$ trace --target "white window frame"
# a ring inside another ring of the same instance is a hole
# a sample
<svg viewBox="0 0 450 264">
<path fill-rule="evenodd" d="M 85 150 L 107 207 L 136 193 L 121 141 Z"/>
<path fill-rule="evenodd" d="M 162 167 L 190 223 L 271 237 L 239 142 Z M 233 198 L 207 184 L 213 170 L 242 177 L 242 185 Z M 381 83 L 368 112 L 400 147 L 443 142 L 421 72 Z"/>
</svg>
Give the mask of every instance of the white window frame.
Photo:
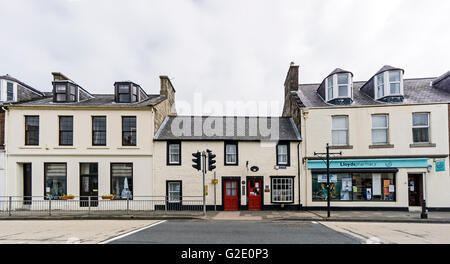
<svg viewBox="0 0 450 264">
<path fill-rule="evenodd" d="M 375 94 L 375 98 L 383 98 L 385 94 L 385 78 L 384 73 L 380 73 L 382 74 L 379 74 L 375 77 L 376 81 L 376 86 L 375 84 L 376 89 Z M 379 80 L 380 75 L 382 77 L 383 81 L 380 85 Z M 379 91 L 381 86 L 382 95 L 380 97 Z"/>
<path fill-rule="evenodd" d="M 333 100 L 334 98 L 334 77 L 333 75 L 329 77 L 326 80 L 326 95 L 327 101 Z M 329 80 L 331 79 L 331 83 L 333 84 L 330 88 L 330 84 Z M 331 97 L 330 94 L 330 89 L 331 91 Z"/>
<path fill-rule="evenodd" d="M 430 113 L 422 112 L 412 113 L 412 125 L 413 139 L 413 143 L 416 144 L 430 143 L 431 141 L 430 117 Z M 415 142 L 414 139 L 414 129 L 416 128 L 427 128 L 428 132 L 428 141 L 420 142 Z M 414 116 L 416 115 L 427 115 L 427 125 L 425 126 L 414 126 Z"/>
<path fill-rule="evenodd" d="M 402 74 L 400 70 L 397 70 L 393 71 L 388 71 L 389 90 L 389 94 L 392 95 L 402 95 Z M 399 75 L 399 81 L 391 81 L 390 78 L 390 74 L 394 72 L 397 72 Z M 391 84 L 399 84 L 399 93 L 391 93 Z"/>
<path fill-rule="evenodd" d="M 181 147 L 180 143 L 169 143 L 168 150 L 168 155 L 169 161 L 168 159 L 169 164 L 173 165 L 177 165 L 181 163 L 181 155 L 180 150 L 181 152 Z M 177 146 L 178 148 L 178 153 L 172 153 L 173 149 L 171 147 L 173 146 Z M 178 156 L 178 160 L 176 161 L 171 158 L 176 156 L 177 158 Z"/>
<path fill-rule="evenodd" d="M 168 195 L 168 202 L 173 203 L 179 203 L 181 200 L 181 182 L 177 182 L 173 181 L 175 182 L 168 182 Z M 172 195 L 170 194 L 177 193 L 179 198 L 180 199 L 172 199 Z M 171 186 L 177 186 L 179 187 L 178 190 L 171 190 Z"/>
<path fill-rule="evenodd" d="M 372 144 L 375 145 L 385 145 L 389 144 L 389 115 L 387 114 L 373 114 L 372 117 Z M 375 143 L 374 141 L 373 132 L 377 130 L 377 131 L 384 130 L 386 134 L 386 142 L 379 143 Z M 386 118 L 386 127 L 374 127 L 373 124 L 373 118 L 375 117 L 379 117 L 382 116 Z"/>
<path fill-rule="evenodd" d="M 277 147 L 277 152 L 278 158 L 277 156 L 278 164 L 279 165 L 286 165 L 288 164 L 289 154 L 288 145 L 286 144 L 278 144 Z M 281 146 L 285 147 L 285 153 L 280 152 L 280 147 L 283 147 Z M 281 161 L 280 157 L 282 157 L 285 156 L 285 161 Z"/>
<path fill-rule="evenodd" d="M 389 96 L 403 96 L 404 92 L 403 93 L 404 85 L 403 78 L 403 74 L 402 70 L 393 70 L 391 71 L 386 71 L 375 76 L 374 81 L 374 87 L 375 91 L 374 92 L 375 96 L 373 96 L 377 99 L 383 98 Z M 378 76 L 379 76 L 382 75 L 384 84 L 383 91 L 383 96 L 378 96 L 378 87 L 381 86 L 378 82 Z M 400 81 L 396 82 L 391 82 L 390 79 L 390 72 L 398 72 L 400 75 Z M 391 91 L 390 87 L 391 83 L 399 83 L 399 93 L 391 93 Z"/>
<path fill-rule="evenodd" d="M 350 78 L 349 73 L 342 73 L 338 74 L 335 74 L 336 76 L 337 95 L 336 99 L 337 98 L 349 98 L 350 93 L 349 89 L 350 85 Z M 347 75 L 347 83 L 345 84 L 339 84 L 339 76 L 341 75 Z M 339 93 L 340 89 L 338 88 L 346 86 L 346 90 L 347 92 L 345 96 L 341 96 Z"/>
<path fill-rule="evenodd" d="M 293 203 L 294 201 L 294 178 L 292 177 L 272 177 L 271 180 L 272 187 L 271 198 L 271 202 L 274 203 Z M 274 188 L 279 185 L 285 186 L 285 189 L 282 189 Z M 287 198 L 290 197 L 290 199 Z"/>
<path fill-rule="evenodd" d="M 332 116 L 332 125 L 331 123 L 332 129 L 332 145 L 335 146 L 348 146 L 349 144 L 349 116 L 345 115 L 338 115 L 336 116 Z M 336 131 L 346 131 L 346 144 L 335 144 L 333 141 L 333 132 L 335 132 Z M 346 128 L 334 128 L 333 125 L 333 119 L 335 118 L 346 118 Z"/>
<path fill-rule="evenodd" d="M 225 163 L 228 165 L 236 165 L 238 162 L 238 152 L 237 147 L 238 147 L 236 143 L 226 143 L 225 146 Z M 234 152 L 229 152 L 228 150 L 228 146 L 234 146 Z M 229 161 L 229 156 L 230 158 L 234 157 L 234 161 L 230 160 Z"/>
</svg>

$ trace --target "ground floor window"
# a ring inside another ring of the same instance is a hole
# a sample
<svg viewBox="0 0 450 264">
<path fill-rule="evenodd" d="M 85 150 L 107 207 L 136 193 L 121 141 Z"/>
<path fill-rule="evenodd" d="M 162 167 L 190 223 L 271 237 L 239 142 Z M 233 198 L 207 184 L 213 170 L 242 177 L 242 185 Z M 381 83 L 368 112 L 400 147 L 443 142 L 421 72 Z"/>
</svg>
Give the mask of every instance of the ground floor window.
<svg viewBox="0 0 450 264">
<path fill-rule="evenodd" d="M 330 198 L 334 201 L 396 201 L 396 196 L 395 173 L 338 173 L 336 174 L 330 174 Z M 327 190 L 326 186 L 327 178 L 327 174 L 317 174 L 313 173 L 312 178 L 312 195 L 313 201 L 322 201 L 327 200 Z"/>
<path fill-rule="evenodd" d="M 57 199 L 61 198 L 65 194 L 67 194 L 67 163 L 44 163 L 44 178 L 45 183 L 44 190 L 46 198 L 52 197 L 53 199 Z"/>
<path fill-rule="evenodd" d="M 289 177 L 273 177 L 271 178 L 272 184 L 272 202 L 275 203 L 290 203 L 294 202 L 294 199 L 293 195 L 294 191 L 293 188 L 294 184 L 293 182 L 293 178 Z"/>
<path fill-rule="evenodd" d="M 179 203 L 181 200 L 181 181 L 176 181 L 172 182 L 167 182 L 167 190 L 168 202 L 173 203 Z"/>
<path fill-rule="evenodd" d="M 112 163 L 111 166 L 111 193 L 118 199 L 132 199 L 133 193 L 133 163 Z"/>
</svg>

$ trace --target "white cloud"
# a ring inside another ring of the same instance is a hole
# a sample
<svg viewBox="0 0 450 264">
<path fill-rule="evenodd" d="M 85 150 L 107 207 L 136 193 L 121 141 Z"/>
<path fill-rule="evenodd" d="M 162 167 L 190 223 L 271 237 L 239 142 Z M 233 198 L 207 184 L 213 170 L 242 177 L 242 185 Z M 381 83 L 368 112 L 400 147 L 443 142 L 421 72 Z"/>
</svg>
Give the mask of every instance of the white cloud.
<svg viewBox="0 0 450 264">
<path fill-rule="evenodd" d="M 177 91 L 177 101 L 194 102 L 194 92 L 203 92 L 203 102 L 214 100 L 219 102 L 256 100 L 266 102 L 283 100 L 283 82 L 291 60 L 300 65 L 300 81 L 304 83 L 319 82 L 336 67 L 347 69 L 355 73 L 355 80 L 366 80 L 386 63 L 406 69 L 406 77 L 435 77 L 449 70 L 450 55 L 446 50 L 450 43 L 450 36 L 447 32 L 450 22 L 447 12 L 450 8 L 450 2 L 445 0 L 397 0 L 381 1 L 365 0 L 264 1 L 260 0 L 236 1 L 194 1 L 182 0 L 160 1 L 139 1 L 61 0 L 41 1 L 1 0 L 0 21 L 2 28 L 2 40 L 0 44 L 0 74 L 8 73 L 44 91 L 50 91 L 51 71 L 61 71 L 93 93 L 111 93 L 113 82 L 120 80 L 134 80 L 150 93 L 159 93 L 159 75 L 167 75 L 171 77 Z"/>
</svg>

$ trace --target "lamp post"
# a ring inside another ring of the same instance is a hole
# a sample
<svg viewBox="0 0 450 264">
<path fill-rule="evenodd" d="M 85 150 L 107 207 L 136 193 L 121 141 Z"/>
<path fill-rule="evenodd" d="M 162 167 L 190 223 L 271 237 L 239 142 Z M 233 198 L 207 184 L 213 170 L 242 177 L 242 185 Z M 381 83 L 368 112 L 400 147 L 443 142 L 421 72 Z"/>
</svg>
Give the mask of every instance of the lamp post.
<svg viewBox="0 0 450 264">
<path fill-rule="evenodd" d="M 324 153 L 320 153 L 314 152 L 314 154 L 315 156 L 326 155 L 326 164 L 327 182 L 327 186 L 326 184 L 327 192 L 327 217 L 330 218 L 331 214 L 330 206 L 331 200 L 330 185 L 330 155 L 342 155 L 342 152 L 336 153 L 330 153 L 330 147 L 328 142 L 326 145 L 326 152 Z"/>
</svg>

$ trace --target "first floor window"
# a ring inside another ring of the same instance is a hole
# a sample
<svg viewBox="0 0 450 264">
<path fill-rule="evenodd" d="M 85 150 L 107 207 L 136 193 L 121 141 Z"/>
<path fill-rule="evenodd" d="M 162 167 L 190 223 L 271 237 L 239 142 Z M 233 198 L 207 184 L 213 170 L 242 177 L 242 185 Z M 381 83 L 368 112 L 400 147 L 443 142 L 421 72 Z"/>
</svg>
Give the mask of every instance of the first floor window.
<svg viewBox="0 0 450 264">
<path fill-rule="evenodd" d="M 167 157 L 168 161 L 168 165 L 181 165 L 181 143 L 179 142 L 171 142 L 173 143 L 168 143 L 168 153 Z"/>
<path fill-rule="evenodd" d="M 430 141 L 429 131 L 430 127 L 429 117 L 429 113 L 414 113 L 413 116 L 413 142 L 416 143 L 429 143 Z"/>
<path fill-rule="evenodd" d="M 332 145 L 337 146 L 343 146 L 348 145 L 348 117 L 346 116 L 336 116 L 332 117 Z"/>
<path fill-rule="evenodd" d="M 237 143 L 226 143 L 225 146 L 225 164 L 228 165 L 237 165 L 238 163 L 237 147 Z"/>
<path fill-rule="evenodd" d="M 373 115 L 372 118 L 372 143 L 375 144 L 388 144 L 388 128 L 389 130 L 388 123 L 388 116 L 386 115 Z"/>
<path fill-rule="evenodd" d="M 121 163 L 119 164 L 115 163 L 111 165 L 111 194 L 112 194 L 119 199 L 132 199 L 133 195 L 133 163 Z"/>
<path fill-rule="evenodd" d="M 293 178 L 272 177 L 274 178 L 270 179 L 272 180 L 272 202 L 277 203 L 275 202 L 284 203 L 290 203 L 294 202 L 294 198 L 293 193 L 294 193 L 293 186 L 294 186 L 293 182 Z"/>
<path fill-rule="evenodd" d="M 126 116 L 122 117 L 122 145 L 125 146 L 136 146 L 136 136 L 137 138 L 136 129 L 136 117 L 134 116 Z"/>
<path fill-rule="evenodd" d="M 92 119 L 92 145 L 95 146 L 106 146 L 106 117 L 104 116 L 93 116 Z"/>
<path fill-rule="evenodd" d="M 330 175 L 330 198 L 334 201 L 395 201 L 396 197 L 395 173 L 334 173 Z M 328 196 L 326 185 L 327 181 L 327 174 L 317 174 L 313 173 L 312 178 L 312 191 L 313 201 L 326 201 Z"/>
<path fill-rule="evenodd" d="M 47 198 L 52 197 L 53 199 L 57 199 L 63 196 L 63 194 L 67 194 L 67 163 L 45 163 L 44 166 L 45 188 L 45 197 Z"/>
<path fill-rule="evenodd" d="M 175 203 L 177 203 L 181 201 L 181 182 L 179 181 L 175 182 L 168 182 L 167 185 L 168 189 L 167 190 L 168 202 Z"/>
<path fill-rule="evenodd" d="M 25 145 L 30 146 L 32 145 L 35 146 L 39 145 L 39 116 L 25 116 Z"/>
<path fill-rule="evenodd" d="M 72 146 L 73 144 L 73 117 L 71 116 L 60 116 L 59 119 L 59 145 L 68 146 Z"/>
<path fill-rule="evenodd" d="M 288 143 L 279 143 L 277 146 L 277 165 L 284 165 L 289 166 L 289 148 Z"/>
</svg>

